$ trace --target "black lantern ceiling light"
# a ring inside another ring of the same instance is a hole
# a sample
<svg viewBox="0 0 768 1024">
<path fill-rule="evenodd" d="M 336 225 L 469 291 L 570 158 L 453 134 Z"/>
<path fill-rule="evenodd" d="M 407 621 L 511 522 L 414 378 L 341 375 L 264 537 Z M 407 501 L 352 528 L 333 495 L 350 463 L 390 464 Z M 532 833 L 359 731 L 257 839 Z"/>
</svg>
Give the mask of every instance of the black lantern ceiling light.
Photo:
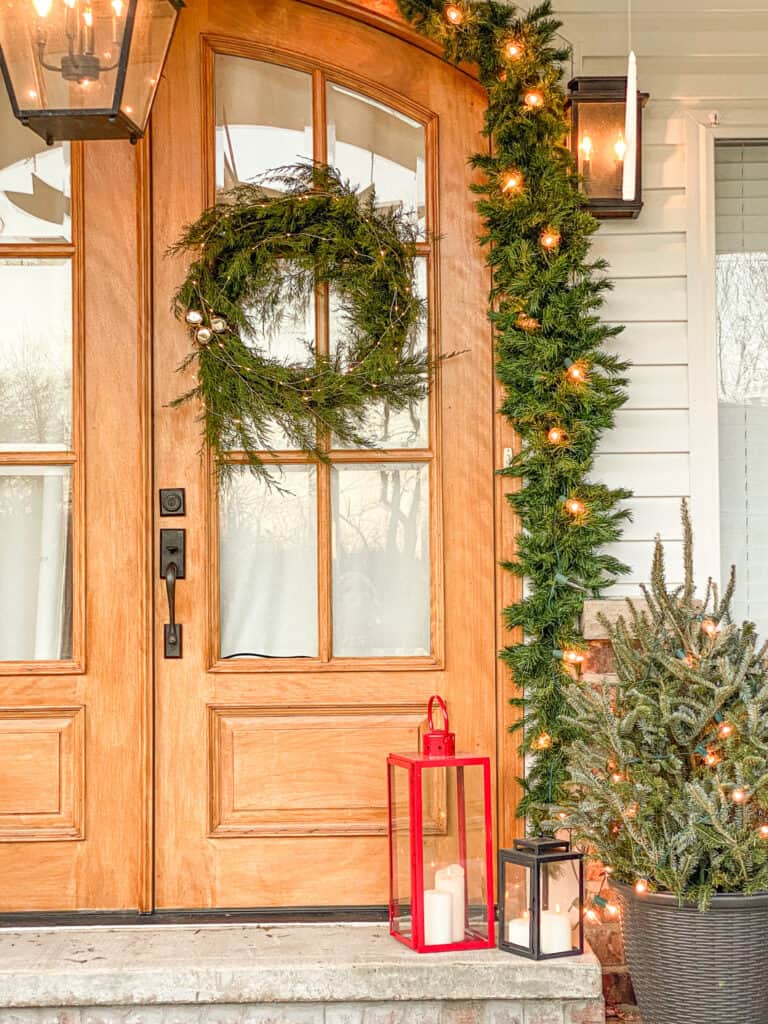
<svg viewBox="0 0 768 1024">
<path fill-rule="evenodd" d="M 0 66 L 15 116 L 51 144 L 58 140 L 95 139 L 139 139 L 144 133 L 159 80 L 183 0 L 0 0 Z"/>
<path fill-rule="evenodd" d="M 629 103 L 635 103 L 635 110 L 628 113 L 628 76 L 609 77 L 577 77 L 569 83 L 569 105 L 571 116 L 571 149 L 581 177 L 581 187 L 587 198 L 590 211 L 598 218 L 637 218 L 642 208 L 641 156 L 642 150 L 642 112 L 650 96 L 630 87 Z"/>
</svg>

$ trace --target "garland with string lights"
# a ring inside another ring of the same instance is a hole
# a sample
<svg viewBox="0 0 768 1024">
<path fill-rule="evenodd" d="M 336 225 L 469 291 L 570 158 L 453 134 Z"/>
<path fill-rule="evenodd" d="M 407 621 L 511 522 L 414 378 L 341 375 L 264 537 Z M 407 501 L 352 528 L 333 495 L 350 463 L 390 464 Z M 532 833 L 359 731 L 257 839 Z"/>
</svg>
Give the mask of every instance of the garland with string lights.
<svg viewBox="0 0 768 1024">
<path fill-rule="evenodd" d="M 631 492 L 590 481 L 597 444 L 625 400 L 625 364 L 603 346 L 622 329 L 600 322 L 599 312 L 608 283 L 605 261 L 589 258 L 590 238 L 599 225 L 585 207 L 571 157 L 564 144 L 569 128 L 561 79 L 568 52 L 554 44 L 560 24 L 552 18 L 550 2 L 520 14 L 514 6 L 487 0 L 397 0 L 401 12 L 419 31 L 443 45 L 447 60 L 473 62 L 489 95 L 485 123 L 493 155 L 475 155 L 472 164 L 484 172 L 486 183 L 474 187 L 485 228 L 482 239 L 493 274 L 490 313 L 496 336 L 497 374 L 505 390 L 502 410 L 516 429 L 521 448 L 503 474 L 521 480 L 521 487 L 509 498 L 521 522 L 516 559 L 505 567 L 526 582 L 525 597 L 504 611 L 507 627 L 521 630 L 525 640 L 501 652 L 525 694 L 513 702 L 522 707 L 523 750 L 533 755 L 518 810 L 537 830 L 549 804 L 557 802 L 568 779 L 569 749 L 579 732 L 565 716 L 567 691 L 585 659 L 586 648 L 578 626 L 585 596 L 597 595 L 628 569 L 602 548 L 619 537 L 628 512 L 619 505 Z"/>
<path fill-rule="evenodd" d="M 197 254 L 173 302 L 176 315 L 188 324 L 194 348 L 180 368 L 196 364 L 196 385 L 173 403 L 178 406 L 193 399 L 201 403 L 204 439 L 213 452 L 220 470 L 227 469 L 226 452 L 243 451 L 255 472 L 270 480 L 268 468 L 257 452 L 273 449 L 276 430 L 286 436 L 280 447 L 300 448 L 321 459 L 326 457 L 321 442 L 331 435 L 340 447 L 368 446 L 364 423 L 372 404 L 385 401 L 392 410 L 401 410 L 425 395 L 432 370 L 427 353 L 415 345 L 424 312 L 424 302 L 414 294 L 416 231 L 406 212 L 375 209 L 375 196 L 361 197 L 331 167 L 300 164 L 271 171 L 259 185 L 240 185 L 190 225 L 172 251 Z M 307 344 L 307 362 L 289 362 L 264 355 L 255 340 L 259 332 L 267 336 L 279 327 L 286 307 L 301 307 L 313 301 L 317 285 L 331 288 L 342 312 L 343 334 L 330 353 L 320 354 Z M 278 185 L 281 194 L 268 196 L 261 185 Z"/>
<path fill-rule="evenodd" d="M 610 877 L 634 886 L 638 895 L 660 890 L 706 906 L 714 893 L 751 893 L 768 889 L 768 660 L 752 623 L 734 624 L 731 617 L 734 574 L 721 597 L 710 579 L 702 598 L 696 599 L 693 576 L 693 537 L 687 504 L 683 502 L 685 584 L 670 588 L 666 580 L 663 544 L 656 542 L 650 586 L 643 589 L 647 609 L 640 610 L 628 602 L 628 616 L 609 629 L 617 664 L 618 683 L 577 685 L 569 690 L 569 721 L 582 735 L 570 748 L 572 780 L 550 826 L 570 828 L 609 868 L 585 916 L 591 921 L 617 914 L 610 896 Z"/>
</svg>

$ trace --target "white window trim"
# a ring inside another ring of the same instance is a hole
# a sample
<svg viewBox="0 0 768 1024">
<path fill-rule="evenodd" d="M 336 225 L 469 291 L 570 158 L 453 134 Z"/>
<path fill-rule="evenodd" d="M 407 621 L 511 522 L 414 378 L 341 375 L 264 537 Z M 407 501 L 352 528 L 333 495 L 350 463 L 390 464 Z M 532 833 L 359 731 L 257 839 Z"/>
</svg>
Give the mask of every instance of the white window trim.
<svg viewBox="0 0 768 1024">
<path fill-rule="evenodd" d="M 690 504 L 695 533 L 694 572 L 700 587 L 709 576 L 720 583 L 720 531 L 717 328 L 715 201 L 715 144 L 717 139 L 768 139 L 768 119 L 748 124 L 708 126 L 689 119 L 687 130 L 687 257 L 689 418 L 690 436 Z"/>
</svg>

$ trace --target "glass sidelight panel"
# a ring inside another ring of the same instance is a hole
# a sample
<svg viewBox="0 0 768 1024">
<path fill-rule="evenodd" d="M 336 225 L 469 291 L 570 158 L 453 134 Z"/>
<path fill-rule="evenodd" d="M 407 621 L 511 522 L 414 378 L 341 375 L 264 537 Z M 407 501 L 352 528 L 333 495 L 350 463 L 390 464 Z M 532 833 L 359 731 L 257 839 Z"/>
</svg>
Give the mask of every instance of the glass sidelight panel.
<svg viewBox="0 0 768 1024">
<path fill-rule="evenodd" d="M 425 131 L 423 125 L 378 101 L 336 84 L 329 83 L 327 87 L 327 123 L 328 161 L 363 192 L 375 189 L 377 207 L 402 209 L 411 214 L 418 225 L 420 238 L 426 238 L 426 215 Z"/>
<path fill-rule="evenodd" d="M 247 467 L 232 467 L 229 477 L 222 482 L 219 496 L 221 657 L 226 658 L 251 657 L 312 657 L 318 655 L 317 539 L 316 468 L 312 466 L 299 465 L 274 470 L 274 486 L 253 475 Z"/>
<path fill-rule="evenodd" d="M 393 449 L 400 448 L 426 448 L 429 443 L 429 398 L 425 395 L 421 400 L 411 403 L 408 408 L 398 411 L 393 410 L 384 402 L 372 407 L 366 418 L 364 433 L 376 446 Z M 345 331 L 343 310 L 332 294 L 330 306 L 330 347 L 332 353 L 344 344 Z M 428 267 L 426 258 L 416 258 L 416 277 L 413 285 L 415 294 L 426 302 L 428 298 Z M 426 317 L 411 339 L 411 352 L 424 353 L 428 347 L 428 321 Z"/>
<path fill-rule="evenodd" d="M 310 75 L 288 68 L 246 58 L 217 54 L 215 60 L 216 146 L 216 188 L 227 190 L 240 183 L 252 182 L 268 170 L 313 157 L 312 116 L 312 80 Z M 280 194 L 280 186 L 271 182 L 268 192 Z"/>
<path fill-rule="evenodd" d="M 409 463 L 335 465 L 331 470 L 332 518 L 333 653 L 342 657 L 426 656 L 431 653 L 429 497 L 429 465 Z"/>
<path fill-rule="evenodd" d="M 0 259 L 0 304 L 4 325 L 0 335 L 0 450 L 68 450 L 71 446 L 72 424 L 72 298 L 71 266 L 69 260 Z"/>
<path fill-rule="evenodd" d="M 0 471 L 0 579 L 0 660 L 20 661 L 68 659 L 72 656 L 72 607 L 71 468 L 63 466 L 1 466 Z"/>
<path fill-rule="evenodd" d="M 14 118 L 5 88 L 0 89 L 0 243 L 68 242 L 71 237 L 71 191 L 70 148 L 68 143 L 57 143 L 50 147 L 38 136 L 23 126 Z"/>
</svg>

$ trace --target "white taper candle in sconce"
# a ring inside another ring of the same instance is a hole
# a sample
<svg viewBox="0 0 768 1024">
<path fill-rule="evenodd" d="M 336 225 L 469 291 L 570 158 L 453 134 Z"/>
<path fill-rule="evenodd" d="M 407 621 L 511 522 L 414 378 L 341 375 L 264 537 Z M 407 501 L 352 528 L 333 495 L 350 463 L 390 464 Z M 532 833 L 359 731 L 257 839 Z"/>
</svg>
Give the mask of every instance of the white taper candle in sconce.
<svg viewBox="0 0 768 1024">
<path fill-rule="evenodd" d="M 452 942 L 458 942 L 463 941 L 465 934 L 465 871 L 459 864 L 453 864 L 436 871 L 434 886 L 436 890 L 450 893 L 452 904 Z"/>
<path fill-rule="evenodd" d="M 424 891 L 424 945 L 443 945 L 450 944 L 452 940 L 452 898 L 450 892 L 434 889 Z"/>
<path fill-rule="evenodd" d="M 626 147 L 626 151 L 623 163 L 622 197 L 625 202 L 635 199 L 636 183 L 637 151 L 638 142 L 637 135 L 637 63 L 634 51 L 630 51 L 628 61 L 624 140 Z"/>
</svg>

